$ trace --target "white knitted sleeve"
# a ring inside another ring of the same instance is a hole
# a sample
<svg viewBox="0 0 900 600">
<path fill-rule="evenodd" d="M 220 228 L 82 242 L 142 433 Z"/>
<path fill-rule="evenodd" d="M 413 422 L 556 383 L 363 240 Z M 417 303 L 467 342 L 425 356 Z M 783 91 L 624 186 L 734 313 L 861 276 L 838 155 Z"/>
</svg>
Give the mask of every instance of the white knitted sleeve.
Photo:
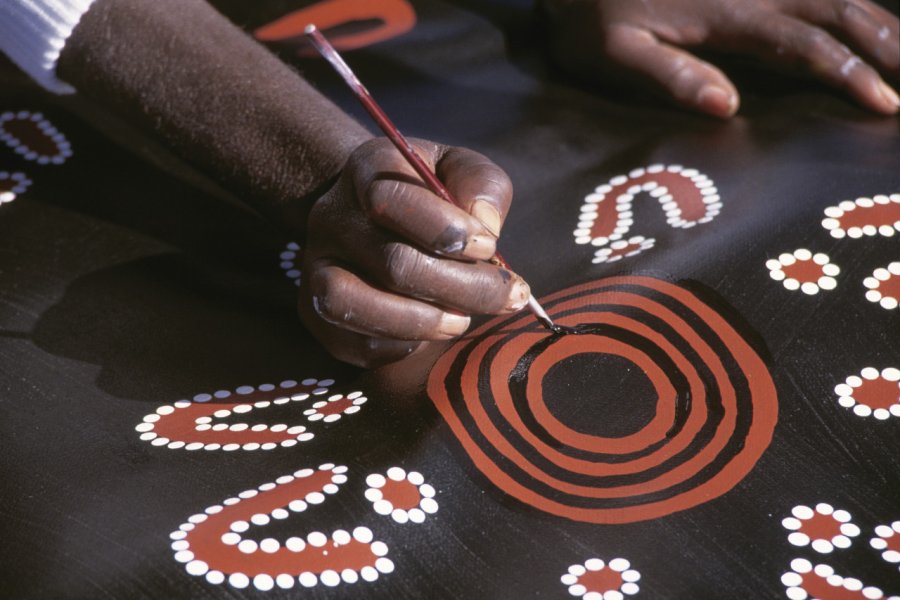
<svg viewBox="0 0 900 600">
<path fill-rule="evenodd" d="M 56 77 L 56 64 L 61 52 L 73 30 L 95 0 L 0 0 L 0 50 L 43 87 L 55 93 L 72 93 L 75 89 Z"/>
</svg>

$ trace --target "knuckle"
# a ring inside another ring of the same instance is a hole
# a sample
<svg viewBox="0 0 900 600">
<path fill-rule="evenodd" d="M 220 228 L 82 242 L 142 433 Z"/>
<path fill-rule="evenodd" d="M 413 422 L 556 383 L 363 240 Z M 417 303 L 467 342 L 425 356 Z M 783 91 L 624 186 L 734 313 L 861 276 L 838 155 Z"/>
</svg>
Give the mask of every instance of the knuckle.
<svg viewBox="0 0 900 600">
<path fill-rule="evenodd" d="M 833 54 L 834 48 L 834 42 L 828 34 L 821 30 L 814 30 L 803 35 L 800 44 L 801 53 L 806 57 L 815 61 L 825 58 Z"/>
<path fill-rule="evenodd" d="M 692 99 L 700 82 L 701 76 L 700 69 L 691 61 L 684 57 L 677 57 L 672 62 L 669 69 L 667 77 L 668 86 L 676 98 L 684 100 L 688 100 Z"/>
<path fill-rule="evenodd" d="M 391 205 L 402 193 L 403 186 L 401 182 L 393 179 L 379 179 L 370 183 L 365 190 L 363 194 L 363 204 L 368 215 L 375 218 L 380 217 L 387 213 Z"/>
<path fill-rule="evenodd" d="M 407 245 L 399 243 L 389 243 L 385 249 L 385 263 L 386 285 L 395 291 L 408 292 L 413 290 L 427 267 L 427 256 Z"/>
</svg>

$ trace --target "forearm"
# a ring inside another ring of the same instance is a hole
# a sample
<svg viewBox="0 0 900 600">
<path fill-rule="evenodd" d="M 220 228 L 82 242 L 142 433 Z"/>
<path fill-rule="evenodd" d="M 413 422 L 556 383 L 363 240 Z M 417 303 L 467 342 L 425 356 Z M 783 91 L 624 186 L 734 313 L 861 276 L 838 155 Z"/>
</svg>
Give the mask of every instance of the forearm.
<svg viewBox="0 0 900 600">
<path fill-rule="evenodd" d="M 364 128 L 319 94 L 297 74 L 201 0 L 98 0 L 77 26 L 60 57 L 57 74 L 84 95 L 146 129 L 152 130 L 180 155 L 227 186 L 261 212 L 296 228 L 303 228 L 312 198 L 338 173 L 352 149 L 371 137 Z"/>
</svg>

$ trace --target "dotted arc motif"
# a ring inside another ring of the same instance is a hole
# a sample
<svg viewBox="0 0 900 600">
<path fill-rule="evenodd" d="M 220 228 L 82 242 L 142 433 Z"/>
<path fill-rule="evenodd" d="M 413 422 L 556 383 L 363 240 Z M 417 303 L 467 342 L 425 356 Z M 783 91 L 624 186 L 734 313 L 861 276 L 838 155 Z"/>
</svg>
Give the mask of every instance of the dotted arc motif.
<svg viewBox="0 0 900 600">
<path fill-rule="evenodd" d="M 706 176 L 694 169 L 686 169 L 679 165 L 657 165 L 633 170 L 626 175 L 614 176 L 608 183 L 598 187 L 586 197 L 580 212 L 578 226 L 573 232 L 576 244 L 590 244 L 600 248 L 595 254 L 593 263 L 611 262 L 629 256 L 633 256 L 653 247 L 655 239 L 638 236 L 623 240 L 634 224 L 633 202 L 637 195 L 645 193 L 658 200 L 666 215 L 668 223 L 675 228 L 689 228 L 712 221 L 722 209 L 721 199 L 712 181 Z"/>
<path fill-rule="evenodd" d="M 62 133 L 57 130 L 41 113 L 33 113 L 29 111 L 5 112 L 0 115 L 0 140 L 25 159 L 40 164 L 63 164 L 72 154 L 71 145 Z"/>
<path fill-rule="evenodd" d="M 885 598 L 884 594 L 879 588 L 872 586 L 865 586 L 859 579 L 838 575 L 830 565 L 820 564 L 813 566 L 811 562 L 802 558 L 796 558 L 791 563 L 791 570 L 782 575 L 781 580 L 786 588 L 786 595 L 791 600 L 805 600 L 809 599 L 830 600 L 878 600 Z M 898 596 L 891 596 L 886 600 L 898 600 Z"/>
<path fill-rule="evenodd" d="M 334 381 L 309 378 L 299 382 L 288 380 L 276 385 L 242 386 L 233 391 L 221 390 L 211 394 L 198 394 L 191 400 L 182 400 L 158 408 L 155 412 L 145 416 L 142 423 L 135 427 L 141 439 L 155 446 L 165 446 L 170 449 L 235 451 L 271 450 L 280 447 L 290 447 L 314 437 L 304 426 L 280 424 L 273 425 L 238 423 L 228 424 L 216 421 L 235 415 L 243 415 L 275 406 L 296 402 L 305 403 L 309 398 L 326 394 Z"/>
<path fill-rule="evenodd" d="M 887 267 L 876 269 L 871 276 L 864 279 L 863 284 L 868 290 L 865 295 L 866 299 L 871 302 L 879 304 L 883 308 L 887 310 L 892 310 L 897 309 L 900 304 L 900 261 L 891 262 Z"/>
<path fill-rule="evenodd" d="M 857 239 L 862 237 L 880 235 L 888 238 L 900 231 L 900 194 L 878 195 L 871 198 L 864 197 L 858 198 L 854 201 L 844 201 L 835 206 L 826 208 L 824 212 L 826 217 L 822 222 L 822 226 L 829 231 L 831 236 L 838 239 L 847 237 Z"/>
<path fill-rule="evenodd" d="M 565 518 L 592 523 L 625 523 L 651 519 L 702 504 L 728 491 L 750 471 L 770 443 L 778 412 L 775 385 L 764 363 L 742 336 L 720 315 L 687 290 L 653 277 L 613 277 L 563 290 L 540 300 L 552 318 L 563 325 L 591 324 L 591 333 L 552 337 L 527 314 L 495 318 L 452 346 L 434 365 L 427 384 L 428 395 L 476 467 L 498 488 L 534 508 Z M 573 430 L 555 417 L 543 391 L 543 378 L 554 365 L 573 355 L 615 355 L 633 363 L 648 376 L 658 395 L 656 416 L 641 430 L 623 437 L 603 437 Z"/>
<path fill-rule="evenodd" d="M 345 415 L 354 414 L 359 411 L 361 406 L 367 402 L 367 398 L 360 391 L 350 393 L 346 397 L 342 394 L 333 395 L 324 400 L 313 403 L 312 408 L 304 410 L 304 414 L 310 422 L 321 421 L 325 423 L 331 423 L 339 420 Z"/>
<path fill-rule="evenodd" d="M 843 407 L 851 409 L 856 416 L 863 417 L 873 416 L 878 420 L 888 420 L 891 416 L 900 417 L 900 369 L 890 367 L 879 371 L 872 367 L 865 367 L 858 375 L 852 375 L 846 378 L 845 382 L 837 385 L 834 390 L 838 397 L 838 403 Z"/>
<path fill-rule="evenodd" d="M 14 172 L 0 171 L 0 205 L 11 202 L 19 195 L 23 194 L 32 183 L 23 172 Z"/>
<path fill-rule="evenodd" d="M 295 286 L 299 287 L 301 282 L 301 274 L 300 267 L 302 260 L 301 247 L 295 242 L 289 242 L 280 255 L 281 262 L 280 265 L 286 276 L 294 282 Z"/>
<path fill-rule="evenodd" d="M 360 581 L 375 581 L 380 575 L 394 571 L 394 564 L 386 556 L 388 549 L 385 543 L 373 540 L 373 533 L 365 527 L 357 527 L 351 533 L 344 530 L 333 531 L 330 538 L 323 533 L 315 531 L 302 538 L 293 536 L 282 543 L 271 537 L 258 542 L 242 535 L 254 526 L 265 526 L 273 520 L 287 519 L 291 513 L 304 513 L 310 506 L 323 503 L 327 496 L 337 493 L 340 485 L 347 481 L 346 467 L 324 464 L 317 469 L 303 469 L 241 493 L 188 518 L 170 537 L 175 560 L 184 564 L 188 574 L 204 577 L 210 584 L 224 584 L 240 589 L 253 585 L 257 590 L 266 591 L 276 588 L 289 589 L 295 586 L 313 587 L 320 583 L 329 587 Z"/>
<path fill-rule="evenodd" d="M 880 525 L 875 528 L 875 537 L 870 540 L 871 547 L 880 552 L 882 559 L 889 563 L 898 565 L 898 570 L 900 570 L 900 519 L 890 524 Z"/>
</svg>

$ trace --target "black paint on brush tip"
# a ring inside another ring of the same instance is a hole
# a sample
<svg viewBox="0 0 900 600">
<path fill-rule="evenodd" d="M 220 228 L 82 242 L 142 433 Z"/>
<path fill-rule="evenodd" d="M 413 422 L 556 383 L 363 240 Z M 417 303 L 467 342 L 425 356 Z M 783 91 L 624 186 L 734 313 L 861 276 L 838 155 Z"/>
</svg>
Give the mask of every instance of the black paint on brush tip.
<svg viewBox="0 0 900 600">
<path fill-rule="evenodd" d="M 549 320 L 541 317 L 537 317 L 543 326 L 555 335 L 560 336 L 570 334 L 576 334 L 586 333 L 575 327 L 570 327 L 556 324 Z"/>
</svg>

